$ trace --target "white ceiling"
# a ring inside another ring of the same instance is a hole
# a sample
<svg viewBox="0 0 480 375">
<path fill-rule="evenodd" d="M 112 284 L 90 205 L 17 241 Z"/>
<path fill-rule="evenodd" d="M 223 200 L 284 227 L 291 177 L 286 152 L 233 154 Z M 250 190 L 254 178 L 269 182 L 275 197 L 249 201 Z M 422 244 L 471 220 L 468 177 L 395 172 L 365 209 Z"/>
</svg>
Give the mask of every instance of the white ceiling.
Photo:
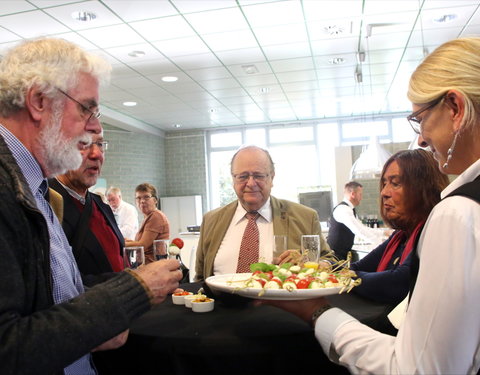
<svg viewBox="0 0 480 375">
<path fill-rule="evenodd" d="M 411 107 L 405 96 L 409 76 L 424 56 L 424 50 L 431 51 L 443 42 L 461 36 L 480 35 L 480 1 L 462 0 L 197 0 L 112 0 L 90 1 L 32 0 L 0 1 L 0 53 L 21 39 L 47 35 L 68 39 L 92 51 L 105 55 L 113 65 L 112 84 L 101 92 L 101 108 L 104 121 L 128 130 L 137 129 L 157 134 L 175 130 L 173 124 L 181 124 L 179 130 L 243 125 L 297 122 L 334 117 L 409 111 Z M 70 14 L 76 11 L 90 11 L 97 16 L 91 23 L 74 20 Z M 450 15 L 457 16 L 449 22 L 440 23 L 433 20 Z M 179 77 L 176 82 L 170 83 L 160 80 L 165 75 Z M 358 64 L 356 54 L 359 50 L 366 53 L 365 61 Z M 333 58 L 344 58 L 344 64 L 333 65 L 328 61 Z M 355 70 L 361 70 L 363 83 L 356 83 Z M 144 51 L 144 57 L 131 57 L 131 51 Z M 138 102 L 135 107 L 124 107 L 125 100 Z M 332 35 L 326 30 L 339 31 Z"/>
</svg>

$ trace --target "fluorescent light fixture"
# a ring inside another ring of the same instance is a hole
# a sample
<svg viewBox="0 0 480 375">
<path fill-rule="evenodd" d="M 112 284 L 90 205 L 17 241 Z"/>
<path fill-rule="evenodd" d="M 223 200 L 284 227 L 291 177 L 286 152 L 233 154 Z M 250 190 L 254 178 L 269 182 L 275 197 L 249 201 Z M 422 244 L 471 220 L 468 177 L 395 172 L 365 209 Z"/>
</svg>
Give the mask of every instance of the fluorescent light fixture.
<svg viewBox="0 0 480 375">
<path fill-rule="evenodd" d="M 171 125 L 175 128 L 179 128 L 183 126 L 180 124 L 175 124 Z"/>
<path fill-rule="evenodd" d="M 163 80 L 161 81 L 168 82 L 174 82 L 178 80 L 178 77 L 172 76 L 165 76 L 161 78 Z"/>
<path fill-rule="evenodd" d="M 137 102 L 131 101 L 127 101 L 123 102 L 123 105 L 128 107 L 132 107 L 137 105 Z"/>
<path fill-rule="evenodd" d="M 263 87 L 260 89 L 261 93 L 265 94 L 269 92 L 270 90 L 271 89 L 267 87 Z"/>
<path fill-rule="evenodd" d="M 345 59 L 341 57 L 336 57 L 328 59 L 328 63 L 332 65 L 339 65 L 345 63 Z"/>
<path fill-rule="evenodd" d="M 97 17 L 95 13 L 88 11 L 76 11 L 71 14 L 71 17 L 75 20 L 83 22 L 89 22 L 95 20 Z"/>
<path fill-rule="evenodd" d="M 127 54 L 132 57 L 141 57 L 145 56 L 145 52 L 143 51 L 138 50 L 134 50 Z"/>
</svg>

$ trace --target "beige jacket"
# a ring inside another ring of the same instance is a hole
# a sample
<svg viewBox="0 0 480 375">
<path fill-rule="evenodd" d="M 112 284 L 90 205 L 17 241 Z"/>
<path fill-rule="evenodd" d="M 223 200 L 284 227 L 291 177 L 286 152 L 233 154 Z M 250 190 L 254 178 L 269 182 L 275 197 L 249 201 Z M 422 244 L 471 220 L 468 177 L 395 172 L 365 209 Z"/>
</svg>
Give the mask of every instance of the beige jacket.
<svg viewBox="0 0 480 375">
<path fill-rule="evenodd" d="M 317 212 L 310 208 L 300 204 L 285 200 L 277 199 L 271 195 L 270 200 L 272 208 L 274 234 L 288 236 L 288 249 L 300 249 L 300 243 L 301 235 L 308 234 L 319 234 L 321 238 L 321 246 L 322 252 L 330 250 L 326 242 L 321 234 L 321 229 Z M 238 201 L 234 201 L 226 206 L 211 211 L 205 214 L 202 222 L 199 241 L 197 249 L 196 268 L 195 266 L 196 274 L 195 279 L 198 281 L 213 275 L 214 260 L 224 237 L 233 217 L 237 207 Z"/>
</svg>

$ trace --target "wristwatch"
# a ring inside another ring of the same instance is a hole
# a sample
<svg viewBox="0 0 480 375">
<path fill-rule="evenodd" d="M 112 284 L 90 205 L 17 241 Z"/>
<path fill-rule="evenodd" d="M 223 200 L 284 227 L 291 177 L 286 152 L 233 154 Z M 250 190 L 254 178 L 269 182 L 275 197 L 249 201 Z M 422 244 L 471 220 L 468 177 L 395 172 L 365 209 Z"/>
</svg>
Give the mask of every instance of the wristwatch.
<svg viewBox="0 0 480 375">
<path fill-rule="evenodd" d="M 328 305 L 330 304 L 326 304 L 319 308 L 320 309 L 315 310 L 311 317 L 311 322 L 312 326 L 315 326 L 315 323 L 318 318 L 325 312 L 333 307 L 334 306 Z"/>
</svg>

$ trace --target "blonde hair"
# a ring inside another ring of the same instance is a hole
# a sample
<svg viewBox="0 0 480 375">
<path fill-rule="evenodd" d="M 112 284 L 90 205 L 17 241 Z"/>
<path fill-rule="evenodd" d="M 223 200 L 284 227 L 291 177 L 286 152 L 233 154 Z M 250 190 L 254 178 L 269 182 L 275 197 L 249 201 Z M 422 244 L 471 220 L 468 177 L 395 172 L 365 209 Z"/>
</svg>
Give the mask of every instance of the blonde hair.
<svg viewBox="0 0 480 375">
<path fill-rule="evenodd" d="M 110 78 L 111 66 L 107 61 L 100 57 L 89 53 L 73 43 L 62 39 L 48 38 L 42 38 L 23 42 L 9 51 L 0 61 L 0 113 L 4 118 L 22 109 L 25 105 L 25 94 L 31 87 L 36 86 L 46 95 L 53 98 L 57 95 L 56 89 L 67 91 L 76 85 L 79 79 L 79 73 L 87 73 L 93 76 L 101 84 L 108 82 Z"/>
<path fill-rule="evenodd" d="M 432 102 L 453 89 L 458 91 L 464 96 L 465 104 L 465 111 L 463 121 L 464 128 L 473 128 L 477 120 L 477 115 L 480 109 L 480 37 L 470 37 L 457 39 L 444 43 L 430 54 L 425 59 L 417 68 L 412 75 L 409 84 L 408 97 L 411 102 L 417 104 L 423 104 Z"/>
</svg>

